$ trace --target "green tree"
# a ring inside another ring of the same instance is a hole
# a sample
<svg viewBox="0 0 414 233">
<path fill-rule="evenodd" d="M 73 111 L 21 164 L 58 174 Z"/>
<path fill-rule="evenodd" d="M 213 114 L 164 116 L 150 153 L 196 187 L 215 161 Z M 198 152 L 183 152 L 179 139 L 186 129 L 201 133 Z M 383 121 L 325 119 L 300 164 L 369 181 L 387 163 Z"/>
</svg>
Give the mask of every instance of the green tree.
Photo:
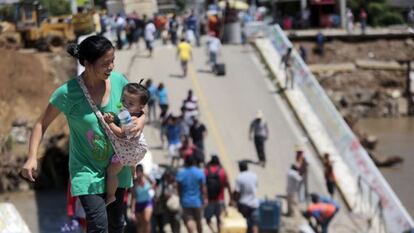
<svg viewBox="0 0 414 233">
<path fill-rule="evenodd" d="M 49 14 L 50 15 L 55 16 L 69 14 L 71 13 L 70 2 L 67 0 L 41 0 L 40 2 L 42 6 L 46 8 L 48 10 Z"/>
<path fill-rule="evenodd" d="M 15 6 L 13 5 L 3 5 L 5 6 L 0 6 L 0 21 L 4 20 L 5 21 L 13 22 L 14 20 Z"/>
<path fill-rule="evenodd" d="M 357 20 L 358 18 L 360 9 L 365 9 L 368 15 L 368 24 L 375 26 L 384 26 L 396 24 L 400 24 L 404 23 L 404 19 L 400 12 L 394 9 L 389 5 L 387 0 L 347 0 L 347 5 L 354 13 Z"/>
</svg>

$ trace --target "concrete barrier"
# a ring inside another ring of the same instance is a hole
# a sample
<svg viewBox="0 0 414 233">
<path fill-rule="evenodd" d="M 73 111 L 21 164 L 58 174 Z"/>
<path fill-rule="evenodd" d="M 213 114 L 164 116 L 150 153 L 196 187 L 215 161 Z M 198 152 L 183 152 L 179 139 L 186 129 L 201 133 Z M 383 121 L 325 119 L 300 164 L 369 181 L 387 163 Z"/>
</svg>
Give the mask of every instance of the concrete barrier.
<svg viewBox="0 0 414 233">
<path fill-rule="evenodd" d="M 0 233 L 30 233 L 30 231 L 27 225 L 16 209 L 13 204 L 9 203 L 0 203 Z"/>
<path fill-rule="evenodd" d="M 285 91 L 286 97 L 291 106 L 309 135 L 320 156 L 326 152 L 331 154 L 338 186 L 349 208 L 370 223 L 364 232 L 384 232 L 401 233 L 414 227 L 413 220 L 369 156 L 328 97 L 297 52 L 293 51 L 293 62 L 295 82 L 295 89 Z M 279 84 L 285 84 L 285 76 L 284 71 L 279 64 L 282 56 L 288 47 L 293 46 L 280 27 L 276 25 L 268 30 L 268 39 L 257 39 L 255 44 Z"/>
</svg>

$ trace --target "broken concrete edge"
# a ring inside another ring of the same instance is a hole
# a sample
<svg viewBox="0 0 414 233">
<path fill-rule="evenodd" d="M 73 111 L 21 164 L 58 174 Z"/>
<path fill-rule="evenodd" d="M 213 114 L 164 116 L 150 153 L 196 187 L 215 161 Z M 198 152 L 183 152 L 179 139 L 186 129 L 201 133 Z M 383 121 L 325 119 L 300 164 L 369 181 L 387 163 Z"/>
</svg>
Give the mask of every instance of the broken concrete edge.
<svg viewBox="0 0 414 233">
<path fill-rule="evenodd" d="M 0 224 L 0 232 L 14 232 L 25 233 L 29 233 L 31 232 L 29 228 L 14 205 L 12 203 L 4 202 L 5 203 L 0 203 Z"/>
<path fill-rule="evenodd" d="M 318 155 L 318 157 L 322 162 L 323 154 L 327 152 L 331 154 L 331 159 L 334 160 L 335 166 L 335 172 L 337 179 L 336 186 L 346 206 L 350 210 L 354 209 L 352 203 L 355 203 L 357 190 L 353 187 L 357 187 L 357 183 L 352 177 L 350 169 L 339 155 L 332 142 L 330 142 L 329 137 L 321 125 L 315 114 L 310 107 L 306 99 L 300 91 L 294 91 L 290 90 L 289 93 L 283 91 L 283 95 L 292 111 L 309 138 L 311 143 Z M 252 44 L 255 49 L 256 49 L 269 72 L 274 79 L 273 82 L 278 88 L 282 88 L 283 80 L 280 68 L 277 67 L 281 58 L 275 51 L 268 51 L 263 45 L 263 43 L 267 43 L 271 44 L 268 39 L 256 39 Z M 301 101 L 301 106 L 298 106 L 297 100 L 295 100 L 295 94 L 297 98 L 303 99 Z M 270 59 L 266 52 L 272 52 L 274 59 Z M 273 60 L 273 64 L 269 62 Z"/>
</svg>

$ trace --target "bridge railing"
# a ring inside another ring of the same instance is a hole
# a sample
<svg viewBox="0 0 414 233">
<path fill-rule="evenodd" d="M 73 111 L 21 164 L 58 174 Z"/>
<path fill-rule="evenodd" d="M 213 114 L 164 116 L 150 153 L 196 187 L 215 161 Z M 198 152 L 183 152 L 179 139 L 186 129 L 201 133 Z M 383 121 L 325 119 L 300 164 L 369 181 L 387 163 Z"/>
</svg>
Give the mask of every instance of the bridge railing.
<svg viewBox="0 0 414 233">
<path fill-rule="evenodd" d="M 317 117 L 320 121 L 337 151 L 351 171 L 351 175 L 358 186 L 355 190 L 358 190 L 354 197 L 349 197 L 351 207 L 353 212 L 366 218 L 370 224 L 366 232 L 371 231 L 373 224 L 384 224 L 383 226 L 374 228 L 377 233 L 380 228 L 381 232 L 400 233 L 413 228 L 414 224 L 412 219 L 396 195 L 369 156 L 367 152 L 361 145 L 358 139 L 346 123 L 343 118 L 298 53 L 293 49 L 293 69 L 296 85 L 301 91 L 306 98 Z M 266 29 L 266 32 L 274 47 L 280 56 L 284 55 L 288 47 L 294 48 L 281 28 L 277 25 Z"/>
</svg>

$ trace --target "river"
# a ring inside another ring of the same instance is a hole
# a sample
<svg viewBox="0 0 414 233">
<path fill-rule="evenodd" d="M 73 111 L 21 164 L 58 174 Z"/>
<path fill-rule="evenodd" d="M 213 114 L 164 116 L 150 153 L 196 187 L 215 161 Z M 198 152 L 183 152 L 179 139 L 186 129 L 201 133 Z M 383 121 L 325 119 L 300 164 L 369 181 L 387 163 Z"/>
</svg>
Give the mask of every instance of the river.
<svg viewBox="0 0 414 233">
<path fill-rule="evenodd" d="M 358 122 L 357 127 L 367 133 L 377 136 L 378 142 L 375 152 L 379 155 L 387 156 L 392 155 L 396 155 L 400 156 L 404 159 L 403 163 L 391 168 L 381 168 L 380 170 L 412 217 L 414 216 L 414 200 L 413 196 L 414 190 L 413 184 L 414 172 L 414 158 L 413 154 L 414 146 L 414 118 L 377 118 L 373 119 L 362 119 Z"/>
</svg>

